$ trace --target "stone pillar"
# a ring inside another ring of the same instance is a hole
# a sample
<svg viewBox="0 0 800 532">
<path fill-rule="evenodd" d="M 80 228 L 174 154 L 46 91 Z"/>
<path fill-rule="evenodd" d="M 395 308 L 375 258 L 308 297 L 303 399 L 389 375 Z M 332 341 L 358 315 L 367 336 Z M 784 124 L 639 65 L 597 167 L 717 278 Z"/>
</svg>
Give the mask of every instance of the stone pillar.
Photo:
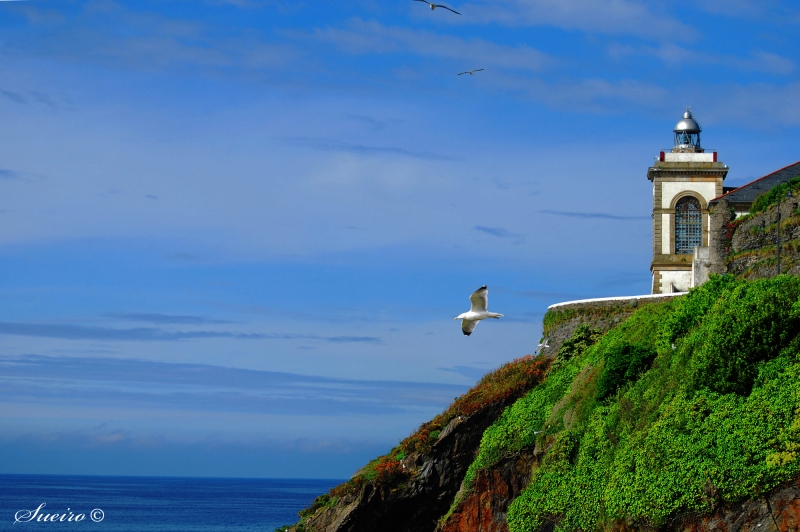
<svg viewBox="0 0 800 532">
<path fill-rule="evenodd" d="M 700 286 L 708 280 L 711 265 L 710 258 L 710 247 L 706 246 L 696 246 L 693 251 L 692 276 L 691 287 Z"/>
<path fill-rule="evenodd" d="M 710 212 L 708 260 L 709 265 L 708 274 L 722 274 L 727 272 L 726 259 L 729 252 L 727 248 L 729 241 L 726 237 L 727 228 L 727 224 L 733 220 L 735 216 L 732 212 L 729 202 L 723 198 L 716 203 L 712 208 Z"/>
</svg>

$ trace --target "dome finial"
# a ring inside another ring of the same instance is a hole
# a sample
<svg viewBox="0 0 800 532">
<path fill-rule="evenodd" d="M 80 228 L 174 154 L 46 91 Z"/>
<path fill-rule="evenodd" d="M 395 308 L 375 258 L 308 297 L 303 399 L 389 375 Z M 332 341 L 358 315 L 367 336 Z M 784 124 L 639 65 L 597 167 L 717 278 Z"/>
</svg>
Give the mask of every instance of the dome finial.
<svg viewBox="0 0 800 532">
<path fill-rule="evenodd" d="M 703 152 L 702 148 L 700 144 L 700 139 L 701 127 L 693 117 L 690 106 L 686 106 L 686 110 L 683 115 L 683 119 L 678 122 L 673 130 L 675 141 L 673 152 Z"/>
</svg>

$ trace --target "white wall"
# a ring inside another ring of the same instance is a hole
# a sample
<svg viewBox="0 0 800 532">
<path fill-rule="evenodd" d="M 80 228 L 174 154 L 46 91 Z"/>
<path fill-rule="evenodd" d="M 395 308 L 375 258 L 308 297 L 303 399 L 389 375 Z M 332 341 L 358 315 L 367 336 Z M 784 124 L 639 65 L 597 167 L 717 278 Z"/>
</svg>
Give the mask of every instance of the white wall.
<svg viewBox="0 0 800 532">
<path fill-rule="evenodd" d="M 673 285 L 679 291 L 688 291 L 691 286 L 692 276 L 691 270 L 685 271 L 661 271 L 661 293 L 673 293 Z"/>
<path fill-rule="evenodd" d="M 689 190 L 704 198 L 706 204 L 716 197 L 716 181 L 696 182 L 678 181 L 680 182 L 666 182 L 662 183 L 662 203 L 661 207 L 667 209 L 671 207 L 672 200 L 679 194 Z"/>
</svg>

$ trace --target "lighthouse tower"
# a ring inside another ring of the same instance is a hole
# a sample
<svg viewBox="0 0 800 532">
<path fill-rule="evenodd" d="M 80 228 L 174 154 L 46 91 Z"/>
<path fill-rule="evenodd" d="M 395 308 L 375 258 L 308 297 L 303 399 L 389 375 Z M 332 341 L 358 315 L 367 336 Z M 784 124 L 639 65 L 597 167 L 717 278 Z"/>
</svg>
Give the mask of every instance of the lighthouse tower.
<svg viewBox="0 0 800 532">
<path fill-rule="evenodd" d="M 654 165 L 648 169 L 647 177 L 653 184 L 653 257 L 651 265 L 652 279 L 652 293 L 670 293 L 687 291 L 692 285 L 692 266 L 694 247 L 709 245 L 709 201 L 723 194 L 723 182 L 728 172 L 728 166 L 718 161 L 716 151 L 703 149 L 700 140 L 701 128 L 688 107 L 683 117 L 674 128 L 674 146 L 669 150 L 661 151 Z"/>
</svg>

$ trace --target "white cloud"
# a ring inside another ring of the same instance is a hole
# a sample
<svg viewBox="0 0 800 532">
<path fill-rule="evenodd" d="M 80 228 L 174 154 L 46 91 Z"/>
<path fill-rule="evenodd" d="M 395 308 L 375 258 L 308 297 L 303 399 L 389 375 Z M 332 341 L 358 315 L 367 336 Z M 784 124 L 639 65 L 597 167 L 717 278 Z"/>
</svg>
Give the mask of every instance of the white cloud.
<svg viewBox="0 0 800 532">
<path fill-rule="evenodd" d="M 26 10 L 27 17 L 36 27 L 36 31 L 27 32 L 17 39 L 5 41 L 5 51 L 24 57 L 52 57 L 63 61 L 146 70 L 159 70 L 189 68 L 211 69 L 218 71 L 230 69 L 262 70 L 289 64 L 297 59 L 297 51 L 287 44 L 271 42 L 263 35 L 253 30 L 231 32 L 200 21 L 173 18 L 159 14 L 136 12 L 110 2 L 86 3 L 78 14 L 54 13 L 31 7 Z"/>
<path fill-rule="evenodd" d="M 704 66 L 723 66 L 738 72 L 755 72 L 776 75 L 790 75 L 796 70 L 796 63 L 791 59 L 774 53 L 757 50 L 751 52 L 750 57 L 745 57 L 717 54 L 695 50 L 671 43 L 665 43 L 658 46 L 635 46 L 612 43 L 608 49 L 609 55 L 616 59 L 622 59 L 633 56 L 656 57 L 669 66 L 674 68 Z"/>
<path fill-rule="evenodd" d="M 745 135 L 754 128 L 765 129 L 772 129 L 776 127 L 800 127 L 800 83 L 796 82 L 780 86 L 764 84 L 741 85 L 713 87 L 703 91 L 705 104 L 709 111 L 708 117 L 714 122 L 728 124 L 740 124 Z"/>
<path fill-rule="evenodd" d="M 663 12 L 655 12 L 648 3 L 634 0 L 509 0 L 501 4 L 484 0 L 460 6 L 463 13 L 469 13 L 472 18 L 487 22 L 493 22 L 511 26 L 537 26 L 548 25 L 570 30 L 576 30 L 600 34 L 636 35 L 641 37 L 659 39 L 692 38 L 697 34 L 693 29 Z"/>
<path fill-rule="evenodd" d="M 552 57 L 527 45 L 509 46 L 501 45 L 480 39 L 466 39 L 419 30 L 386 26 L 378 22 L 353 19 L 346 29 L 332 28 L 318 29 L 313 33 L 316 39 L 333 43 L 343 50 L 355 54 L 379 53 L 383 54 L 410 53 L 422 56 L 463 60 L 465 64 L 533 72 L 539 72 L 556 62 Z"/>
</svg>

